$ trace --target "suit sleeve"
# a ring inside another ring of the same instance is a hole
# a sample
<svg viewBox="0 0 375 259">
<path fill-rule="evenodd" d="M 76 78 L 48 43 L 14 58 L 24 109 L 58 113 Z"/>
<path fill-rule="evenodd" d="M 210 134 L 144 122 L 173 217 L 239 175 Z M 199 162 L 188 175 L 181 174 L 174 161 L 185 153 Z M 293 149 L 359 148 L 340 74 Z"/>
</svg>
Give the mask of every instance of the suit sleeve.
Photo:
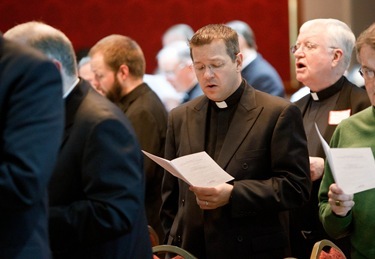
<svg viewBox="0 0 375 259">
<path fill-rule="evenodd" d="M 178 207 L 179 188 L 178 179 L 168 172 L 165 172 L 164 174 L 162 186 L 162 206 L 160 216 L 166 239 L 168 238 L 174 219 L 177 213 Z M 167 135 L 165 150 L 165 158 L 170 160 L 175 158 L 176 152 L 174 139 L 175 139 L 173 127 L 173 111 L 169 116 L 168 122 Z"/>
<path fill-rule="evenodd" d="M 22 210 L 32 206 L 46 195 L 46 188 L 54 167 L 62 137 L 64 118 L 64 112 L 62 94 L 62 87 L 60 75 L 57 69 L 50 61 L 37 59 L 29 56 L 22 56 L 17 60 L 10 61 L 7 65 L 0 61 L 0 89 L 0 100 L 1 140 L 0 171 L 0 211 Z"/>
<path fill-rule="evenodd" d="M 85 149 L 82 161 L 81 178 L 83 192 L 85 197 L 64 206 L 55 206 L 50 208 L 50 237 L 52 249 L 59 249 L 61 244 L 66 246 L 70 243 L 79 243 L 86 242 L 92 244 L 107 241 L 130 232 L 144 205 L 144 189 L 143 160 L 139 147 L 134 135 L 130 133 L 128 126 L 116 119 L 106 120 L 101 122 L 88 132 Z"/>
</svg>

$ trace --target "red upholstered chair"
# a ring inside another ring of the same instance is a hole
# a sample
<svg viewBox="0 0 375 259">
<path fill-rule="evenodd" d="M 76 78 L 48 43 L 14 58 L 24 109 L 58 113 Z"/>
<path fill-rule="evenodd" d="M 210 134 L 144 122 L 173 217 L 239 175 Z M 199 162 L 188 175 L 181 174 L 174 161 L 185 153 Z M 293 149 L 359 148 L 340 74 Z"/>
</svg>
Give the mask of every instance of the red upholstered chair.
<svg viewBox="0 0 375 259">
<path fill-rule="evenodd" d="M 339 247 L 336 246 L 332 241 L 324 239 L 315 243 L 311 254 L 310 259 L 346 259 L 346 257 Z M 326 247 L 327 248 L 329 249 L 327 251 Z"/>
</svg>

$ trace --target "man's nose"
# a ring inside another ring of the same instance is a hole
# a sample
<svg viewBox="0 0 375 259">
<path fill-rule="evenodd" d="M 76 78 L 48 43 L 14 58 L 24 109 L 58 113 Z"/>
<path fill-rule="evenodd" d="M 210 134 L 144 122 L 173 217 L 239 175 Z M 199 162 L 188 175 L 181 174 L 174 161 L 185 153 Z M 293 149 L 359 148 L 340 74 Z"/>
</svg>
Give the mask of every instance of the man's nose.
<svg viewBox="0 0 375 259">
<path fill-rule="evenodd" d="M 210 66 L 206 66 L 205 68 L 204 75 L 207 79 L 208 78 L 212 77 L 214 73 L 213 72 L 212 68 Z"/>
</svg>

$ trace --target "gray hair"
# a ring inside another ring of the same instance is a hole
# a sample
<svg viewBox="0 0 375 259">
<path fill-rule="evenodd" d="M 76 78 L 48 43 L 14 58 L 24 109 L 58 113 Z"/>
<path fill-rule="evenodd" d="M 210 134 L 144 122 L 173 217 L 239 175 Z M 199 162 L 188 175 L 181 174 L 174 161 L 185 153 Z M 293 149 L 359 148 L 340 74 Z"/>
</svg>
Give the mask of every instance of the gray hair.
<svg viewBox="0 0 375 259">
<path fill-rule="evenodd" d="M 181 41 L 176 41 L 162 48 L 156 56 L 158 60 L 163 58 L 166 57 L 175 57 L 177 58 L 179 62 L 183 62 L 189 64 L 192 62 L 190 54 L 190 49 L 188 43 L 189 42 Z"/>
<path fill-rule="evenodd" d="M 254 49 L 257 49 L 256 41 L 255 40 L 255 36 L 252 29 L 251 28 L 248 24 L 242 21 L 236 20 L 226 23 L 226 25 L 236 31 L 238 34 L 243 36 L 248 46 Z"/>
<path fill-rule="evenodd" d="M 63 65 L 63 70 L 67 76 L 72 77 L 77 77 L 77 67 L 75 53 L 72 44 L 65 34 L 59 30 L 41 22 L 31 21 L 33 22 L 29 22 L 17 25 L 9 30 L 4 34 L 4 37 L 11 39 L 30 46 L 40 51 L 50 58 L 58 60 Z"/>
<path fill-rule="evenodd" d="M 344 57 L 342 65 L 344 70 L 348 69 L 353 51 L 355 43 L 355 36 L 354 34 L 347 24 L 339 20 L 335 19 L 327 18 L 329 19 L 316 19 L 310 20 L 306 22 L 301 26 L 300 30 L 305 29 L 309 27 L 316 26 L 323 27 L 326 29 L 329 42 L 332 46 L 341 49 L 343 52 Z"/>
<path fill-rule="evenodd" d="M 164 33 L 162 37 L 162 41 L 164 46 L 166 44 L 164 43 L 172 38 L 176 41 L 181 41 L 179 40 L 185 41 L 189 41 L 194 34 L 194 31 L 189 25 L 185 24 L 176 24 L 167 29 Z"/>
<path fill-rule="evenodd" d="M 81 58 L 78 63 L 78 68 L 80 68 L 91 61 L 91 57 L 87 56 L 86 56 L 82 58 Z"/>
</svg>

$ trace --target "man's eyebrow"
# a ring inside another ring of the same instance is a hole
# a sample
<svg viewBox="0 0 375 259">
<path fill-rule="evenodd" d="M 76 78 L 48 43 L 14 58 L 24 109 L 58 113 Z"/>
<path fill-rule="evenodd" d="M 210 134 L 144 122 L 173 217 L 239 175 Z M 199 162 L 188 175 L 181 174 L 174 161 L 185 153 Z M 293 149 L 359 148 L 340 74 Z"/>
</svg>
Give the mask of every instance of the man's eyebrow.
<svg viewBox="0 0 375 259">
<path fill-rule="evenodd" d="M 208 62 L 213 62 L 222 61 L 226 61 L 224 59 L 220 58 L 215 58 L 211 59 L 208 59 Z M 205 63 L 201 61 L 195 61 L 193 62 L 194 64 L 199 63 Z"/>
</svg>

